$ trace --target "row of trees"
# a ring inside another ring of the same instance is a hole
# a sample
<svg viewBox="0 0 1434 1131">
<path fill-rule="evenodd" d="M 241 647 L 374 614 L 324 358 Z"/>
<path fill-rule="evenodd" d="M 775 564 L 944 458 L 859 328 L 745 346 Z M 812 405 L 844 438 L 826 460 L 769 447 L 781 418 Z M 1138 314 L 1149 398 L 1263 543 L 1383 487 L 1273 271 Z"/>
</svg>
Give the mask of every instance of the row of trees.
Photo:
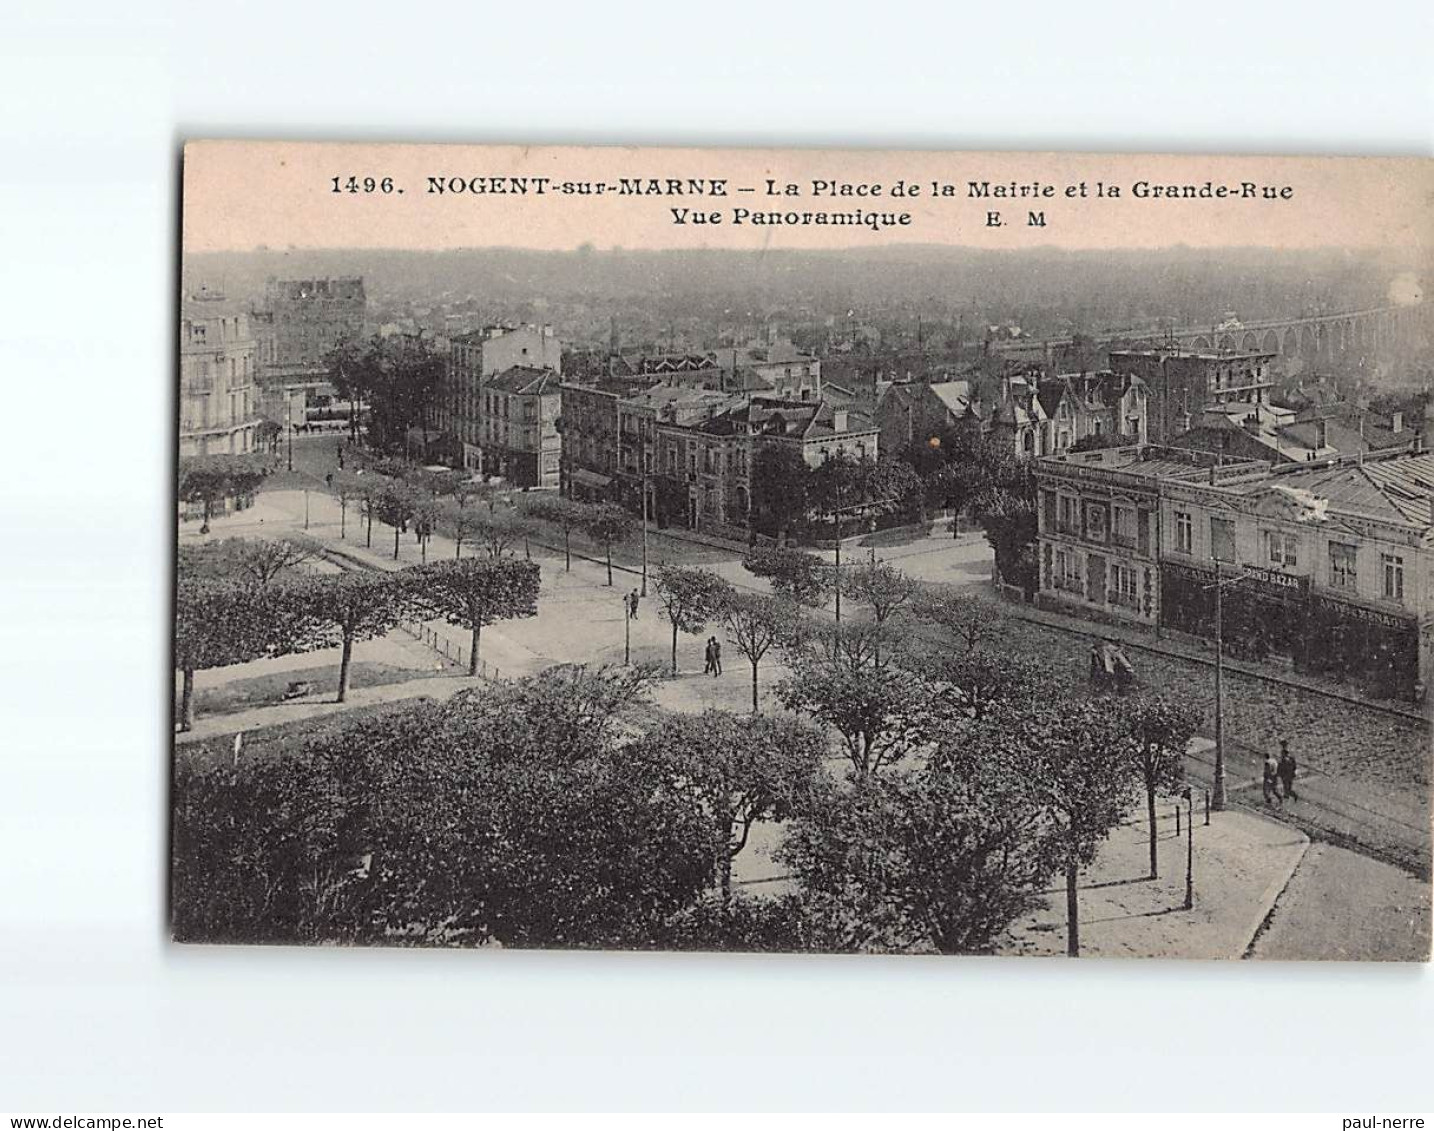
<svg viewBox="0 0 1434 1131">
<path fill-rule="evenodd" d="M 366 545 L 372 546 L 374 520 L 394 528 L 393 558 L 399 558 L 400 534 L 411 529 L 426 561 L 428 542 L 434 533 L 443 533 L 455 542 L 455 558 L 461 558 L 464 544 L 475 545 L 495 559 L 521 543 L 527 552 L 529 540 L 548 527 L 562 535 L 566 570 L 571 570 L 573 534 L 584 536 L 604 552 L 608 584 L 613 585 L 612 549 L 632 535 L 637 523 L 629 511 L 612 504 L 590 504 L 546 493 L 501 493 L 493 486 L 473 479 L 463 472 L 428 472 L 391 460 L 377 460 L 365 468 L 335 472 L 329 486 L 340 503 L 341 521 L 340 538 L 346 538 L 348 506 L 355 505 L 366 524 Z"/>
<path fill-rule="evenodd" d="M 375 336 L 366 342 L 351 339 L 341 342 L 324 357 L 330 379 L 340 397 L 350 402 L 350 427 L 353 440 L 359 439 L 360 418 L 365 422 L 369 445 L 381 453 L 404 454 L 410 429 L 421 428 L 425 436 L 433 426 L 445 372 L 445 360 L 428 339 L 418 335 Z"/>
<path fill-rule="evenodd" d="M 747 568 L 770 579 L 777 596 L 738 594 L 713 575 L 697 569 L 659 570 L 657 592 L 673 624 L 675 673 L 677 631 L 701 632 L 703 617 L 723 623 L 732 644 L 752 664 L 753 712 L 758 710 L 758 667 L 771 650 L 783 652 L 789 671 L 776 690 L 783 707 L 819 722 L 836 741 L 856 781 L 870 781 L 886 770 L 912 760 L 928 762 L 950 734 L 991 726 L 1026 735 L 1021 741 L 1041 742 L 1025 728 L 1039 718 L 1047 734 L 1065 733 L 1053 723 L 1049 705 L 1055 675 L 1036 662 L 1001 646 L 1002 618 L 986 601 L 962 593 L 919 586 L 899 570 L 883 563 L 860 564 L 842 572 L 840 589 L 865 608 L 862 620 L 829 625 L 801 616 L 801 605 L 822 605 L 836 581 L 835 572 L 813 556 L 789 549 L 760 549 L 748 554 Z M 1185 748 L 1199 713 L 1169 700 L 1144 699 L 1128 711 L 1122 700 L 1103 701 L 1093 708 L 1061 702 L 1056 711 L 1076 726 L 1075 745 L 1110 747 L 1112 740 L 1092 726 L 1095 718 L 1115 719 L 1123 729 L 1121 765 L 1135 766 L 1148 811 L 1152 877 L 1156 870 L 1155 797 L 1179 783 Z"/>
<path fill-rule="evenodd" d="M 902 514 L 913 521 L 924 517 L 925 491 L 921 479 L 909 464 L 900 460 L 854 459 L 841 453 L 815 467 L 808 466 L 798 449 L 784 445 L 759 446 L 754 456 L 751 477 L 752 522 L 759 529 L 784 543 L 793 532 L 810 532 L 813 515 L 824 525 L 834 529 L 838 515 L 848 522 L 857 515 L 863 521 L 878 521 L 887 514 Z M 849 525 L 844 533 L 855 532 Z"/>
<path fill-rule="evenodd" d="M 536 615 L 540 567 L 531 561 L 500 557 L 439 562 L 389 572 L 301 573 L 295 568 L 316 553 L 315 545 L 292 539 L 276 541 L 229 540 L 186 549 L 180 555 L 176 602 L 175 665 L 182 678 L 180 713 L 182 731 L 194 727 L 194 672 L 273 656 L 337 646 L 341 649 L 337 701 L 346 701 L 354 644 L 387 634 L 403 621 L 442 618 L 471 632 L 469 674 L 478 674 L 482 628 L 497 621 Z"/>
<path fill-rule="evenodd" d="M 565 947 L 677 947 L 974 953 L 989 952 L 1057 874 L 1068 878 L 1071 952 L 1079 948 L 1074 879 L 1134 801 L 1142 723 L 1153 717 L 1140 703 L 1052 702 L 931 728 L 928 755 L 913 769 L 834 779 L 822 766 L 829 747 L 818 726 L 793 717 L 654 714 L 645 700 L 650 671 L 559 666 L 538 676 L 353 720 L 291 755 L 241 762 L 181 758 L 175 778 L 174 929 L 179 938 L 280 942 L 329 941 Z M 733 891 L 732 866 L 759 822 L 785 823 L 778 859 L 791 870 L 796 890 L 778 899 L 755 899 Z M 1172 751 L 1180 735 L 1160 730 L 1160 750 Z"/>
</svg>

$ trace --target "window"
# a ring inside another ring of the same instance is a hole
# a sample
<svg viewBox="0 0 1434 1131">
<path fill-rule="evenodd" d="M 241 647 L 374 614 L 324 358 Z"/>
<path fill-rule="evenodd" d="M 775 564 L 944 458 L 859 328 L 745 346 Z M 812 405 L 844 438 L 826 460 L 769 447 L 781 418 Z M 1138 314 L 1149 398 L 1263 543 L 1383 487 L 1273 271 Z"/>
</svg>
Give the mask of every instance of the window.
<svg viewBox="0 0 1434 1131">
<path fill-rule="evenodd" d="M 1097 542 L 1105 542 L 1107 538 L 1107 524 L 1108 516 L 1106 506 L 1100 503 L 1087 503 L 1086 508 L 1086 526 L 1085 535 L 1089 540 Z"/>
<path fill-rule="evenodd" d="M 1078 528 L 1076 513 L 1076 500 L 1069 496 L 1061 495 L 1058 500 L 1058 530 L 1064 533 L 1076 533 Z"/>
<path fill-rule="evenodd" d="M 1268 557 L 1271 564 L 1292 567 L 1297 564 L 1297 551 L 1298 539 L 1294 534 L 1276 531 L 1267 531 L 1265 536 L 1268 550 Z"/>
<path fill-rule="evenodd" d="M 1054 584 L 1056 588 L 1079 593 L 1083 591 L 1083 584 L 1079 561 L 1076 554 L 1063 550 L 1057 550 L 1054 557 Z"/>
<path fill-rule="evenodd" d="M 1066 430 L 1060 430 L 1057 435 L 1057 451 L 1062 452 L 1066 450 L 1070 447 L 1070 433 Z"/>
<path fill-rule="evenodd" d="M 1212 517 L 1210 521 L 1211 555 L 1218 561 L 1236 561 L 1235 547 L 1234 524 L 1232 520 L 1222 518 Z"/>
<path fill-rule="evenodd" d="M 1116 565 L 1113 569 L 1115 587 L 1112 596 L 1113 603 L 1128 606 L 1133 608 L 1138 606 L 1138 582 L 1136 570 L 1130 566 Z"/>
<path fill-rule="evenodd" d="M 1132 508 L 1125 506 L 1115 506 L 1112 510 L 1112 541 L 1117 544 L 1129 547 L 1134 546 L 1136 541 L 1135 512 Z"/>
<path fill-rule="evenodd" d="M 1383 579 L 1383 597 L 1388 600 L 1402 601 L 1404 590 L 1403 582 L 1404 576 L 1402 555 L 1381 554 L 1381 559 Z"/>
<path fill-rule="evenodd" d="M 1357 547 L 1351 544 L 1330 541 L 1329 546 L 1329 582 L 1331 586 L 1353 590 L 1357 584 L 1356 560 L 1357 554 Z"/>
</svg>

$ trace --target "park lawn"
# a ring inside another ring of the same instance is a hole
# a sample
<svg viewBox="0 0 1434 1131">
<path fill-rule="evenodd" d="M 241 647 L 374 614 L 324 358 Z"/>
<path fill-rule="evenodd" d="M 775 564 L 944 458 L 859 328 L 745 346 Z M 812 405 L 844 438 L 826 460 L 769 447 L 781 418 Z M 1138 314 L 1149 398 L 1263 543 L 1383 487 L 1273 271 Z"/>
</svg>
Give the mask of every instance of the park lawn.
<svg viewBox="0 0 1434 1131">
<path fill-rule="evenodd" d="M 290 670 L 238 680 L 194 692 L 196 716 L 220 715 L 286 702 L 285 695 L 290 683 L 302 680 L 310 684 L 306 699 L 331 699 L 337 694 L 338 668 L 334 666 Z M 354 689 L 377 686 L 426 678 L 438 678 L 460 673 L 457 665 L 435 654 L 434 663 L 442 666 L 432 669 L 419 669 L 369 661 L 354 661 L 350 671 L 350 687 Z"/>
</svg>

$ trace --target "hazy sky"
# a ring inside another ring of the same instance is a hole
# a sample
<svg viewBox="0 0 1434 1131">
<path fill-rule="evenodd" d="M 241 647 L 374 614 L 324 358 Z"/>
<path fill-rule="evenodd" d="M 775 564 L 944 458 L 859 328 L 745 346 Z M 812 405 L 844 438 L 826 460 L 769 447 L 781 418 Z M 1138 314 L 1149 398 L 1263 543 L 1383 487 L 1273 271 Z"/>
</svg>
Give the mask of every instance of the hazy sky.
<svg viewBox="0 0 1434 1131">
<path fill-rule="evenodd" d="M 550 250 L 591 243 L 600 248 L 811 248 L 913 243 L 964 245 L 992 249 L 1046 246 L 1075 249 L 1146 248 L 1168 246 L 1400 247 L 1426 256 L 1434 246 L 1434 160 L 1404 158 L 1294 158 L 834 151 L 365 145 L 234 141 L 190 143 L 185 149 L 183 235 L 185 251 L 250 250 L 257 247 L 441 249 L 495 245 Z M 618 186 L 621 178 L 726 178 L 727 196 L 587 194 L 558 192 L 560 183 Z M 909 213 L 909 223 L 890 226 L 771 226 L 737 221 L 736 211 Z M 428 178 L 549 178 L 545 194 L 503 195 L 429 192 Z M 1227 198 L 1165 199 L 1135 194 L 1140 184 L 1226 188 Z M 349 177 L 392 178 L 393 191 L 348 192 Z M 1051 195 L 998 198 L 994 186 L 1048 185 Z M 675 224 L 673 208 L 719 214 L 718 224 Z M 769 195 L 767 181 L 798 186 L 799 196 Z M 842 186 L 881 186 L 878 195 L 843 195 Z M 919 187 L 919 196 L 893 195 L 900 181 Z M 972 197 L 972 182 L 989 182 L 992 196 Z M 933 182 L 952 187 L 953 196 L 933 196 Z M 1001 227 L 987 225 L 990 211 L 1001 212 Z M 1031 212 L 1043 213 L 1045 226 L 1029 224 Z M 832 187 L 817 195 L 815 180 Z"/>
</svg>

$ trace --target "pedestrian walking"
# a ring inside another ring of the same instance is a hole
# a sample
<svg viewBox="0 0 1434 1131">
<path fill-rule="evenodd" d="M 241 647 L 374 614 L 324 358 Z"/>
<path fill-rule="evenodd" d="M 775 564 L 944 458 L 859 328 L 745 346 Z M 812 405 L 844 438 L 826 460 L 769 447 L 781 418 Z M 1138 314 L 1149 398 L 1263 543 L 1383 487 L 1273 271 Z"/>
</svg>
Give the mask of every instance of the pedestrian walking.
<svg viewBox="0 0 1434 1131">
<path fill-rule="evenodd" d="M 1263 795 L 1265 803 L 1279 802 L 1282 807 L 1283 803 L 1279 788 L 1279 764 L 1272 753 L 1266 756 L 1263 766 Z"/>
<path fill-rule="evenodd" d="M 1293 787 L 1297 772 L 1297 764 L 1295 758 L 1289 751 L 1288 740 L 1282 739 L 1280 743 L 1281 752 L 1277 767 L 1277 773 L 1282 789 L 1283 799 L 1299 799 Z"/>
<path fill-rule="evenodd" d="M 709 638 L 705 645 L 704 654 L 705 662 L 703 674 L 714 674 L 714 661 L 713 638 Z"/>
<path fill-rule="evenodd" d="M 714 676 L 720 676 L 722 672 L 721 647 L 720 641 L 714 637 L 712 639 L 712 652 L 713 658 Z"/>
<path fill-rule="evenodd" d="M 635 587 L 630 594 L 628 599 L 630 619 L 637 620 L 640 599 L 638 590 Z"/>
</svg>

